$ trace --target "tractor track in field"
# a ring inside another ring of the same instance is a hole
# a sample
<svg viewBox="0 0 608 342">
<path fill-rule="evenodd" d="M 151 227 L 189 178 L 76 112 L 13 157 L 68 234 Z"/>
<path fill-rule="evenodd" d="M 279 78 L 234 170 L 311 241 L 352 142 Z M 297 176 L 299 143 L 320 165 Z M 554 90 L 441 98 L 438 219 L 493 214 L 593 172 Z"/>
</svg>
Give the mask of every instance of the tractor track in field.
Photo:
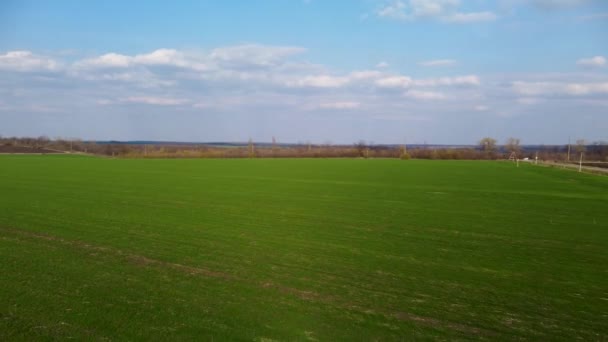
<svg viewBox="0 0 608 342">
<path fill-rule="evenodd" d="M 155 267 L 169 269 L 186 274 L 195 275 L 229 281 L 236 281 L 253 285 L 266 289 L 271 289 L 283 294 L 294 296 L 305 301 L 316 302 L 335 306 L 342 309 L 355 311 L 366 314 L 375 314 L 405 322 L 413 323 L 441 330 L 446 329 L 469 335 L 474 335 L 480 337 L 489 337 L 496 336 L 497 332 L 465 324 L 442 320 L 431 317 L 419 315 L 403 311 L 393 311 L 364 307 L 337 297 L 318 293 L 314 291 L 309 291 L 286 286 L 269 281 L 260 282 L 240 277 L 224 272 L 212 270 L 205 268 L 185 265 L 156 259 L 110 247 L 95 245 L 79 240 L 71 240 L 47 234 L 6 227 L 0 227 L 0 231 L 14 236 L 52 242 L 84 251 L 104 253 L 107 255 L 121 258 L 133 265 L 140 267 Z M 89 254 L 91 258 L 96 254 Z"/>
</svg>

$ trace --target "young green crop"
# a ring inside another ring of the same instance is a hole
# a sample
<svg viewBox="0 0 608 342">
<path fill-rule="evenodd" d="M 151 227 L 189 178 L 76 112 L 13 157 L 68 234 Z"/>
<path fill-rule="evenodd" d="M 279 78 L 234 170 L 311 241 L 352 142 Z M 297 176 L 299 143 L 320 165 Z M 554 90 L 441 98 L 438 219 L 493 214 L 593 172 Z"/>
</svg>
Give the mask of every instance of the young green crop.
<svg viewBox="0 0 608 342">
<path fill-rule="evenodd" d="M 608 178 L 525 164 L 518 168 L 507 162 L 332 159 L 132 160 L 61 156 L 0 156 L 0 340 L 30 340 L 34 338 L 184 339 L 311 340 L 387 340 L 417 338 L 570 339 L 600 340 L 607 338 L 608 286 Z"/>
</svg>

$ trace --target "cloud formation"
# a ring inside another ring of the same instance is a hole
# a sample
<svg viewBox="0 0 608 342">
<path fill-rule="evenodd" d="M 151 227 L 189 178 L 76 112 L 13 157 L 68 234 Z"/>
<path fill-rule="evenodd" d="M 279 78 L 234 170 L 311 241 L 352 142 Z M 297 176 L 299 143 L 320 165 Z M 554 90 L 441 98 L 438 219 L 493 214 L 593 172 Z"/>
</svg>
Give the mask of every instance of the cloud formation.
<svg viewBox="0 0 608 342">
<path fill-rule="evenodd" d="M 531 82 L 517 81 L 512 84 L 514 91 L 522 95 L 531 96 L 539 96 L 546 95 L 557 96 L 561 95 L 574 96 L 603 95 L 608 95 L 608 82 L 569 83 L 561 82 Z"/>
<path fill-rule="evenodd" d="M 604 113 L 608 105 L 608 79 L 602 70 L 584 68 L 576 73 L 510 75 L 494 76 L 456 73 L 458 69 L 429 68 L 454 64 L 454 60 L 444 59 L 421 62 L 417 73 L 410 74 L 387 68 L 340 70 L 307 61 L 305 48 L 247 44 L 213 49 L 206 51 L 163 48 L 136 54 L 127 54 L 116 51 L 93 56 L 48 57 L 31 51 L 11 51 L 0 53 L 0 116 L 37 117 L 30 122 L 45 122 L 51 115 L 55 118 L 69 117 L 69 122 L 88 121 L 92 118 L 100 118 L 95 127 L 106 127 L 103 122 L 114 120 L 117 124 L 108 125 L 103 137 L 108 138 L 118 125 L 145 125 L 147 121 L 163 123 L 154 125 L 159 132 L 174 125 L 182 131 L 198 132 L 190 122 L 205 122 L 210 126 L 229 127 L 240 122 L 287 122 L 291 125 L 306 127 L 310 120 L 322 122 L 326 125 L 360 125 L 355 135 L 362 139 L 370 126 L 384 122 L 386 131 L 392 131 L 391 122 L 441 123 L 445 121 L 457 126 L 459 118 L 479 119 L 491 116 L 503 118 L 530 114 L 531 108 L 540 113 L 565 111 L 569 108 L 587 108 L 588 113 Z M 580 60 L 579 65 L 603 65 L 606 61 L 593 57 Z M 248 130 L 259 125 L 243 125 L 233 139 L 249 136 Z M 212 139 L 225 140 L 231 138 L 213 135 L 217 131 L 210 129 L 202 140 Z M 84 129 L 81 137 L 90 138 Z M 323 134 L 312 129 L 308 134 Z M 328 130 L 323 137 L 333 138 Z M 38 134 L 55 134 L 42 131 Z"/>
<path fill-rule="evenodd" d="M 435 67 L 448 66 L 452 66 L 456 64 L 456 61 L 451 59 L 439 59 L 437 60 L 431 60 L 420 62 L 419 65 L 427 67 Z"/>
<path fill-rule="evenodd" d="M 406 21 L 411 21 L 423 19 L 434 19 L 448 23 L 456 23 L 460 24 L 493 21 L 497 19 L 497 15 L 491 11 L 471 12 L 465 12 L 461 11 L 461 4 L 460 0 L 395 0 L 376 10 L 377 17 Z"/>
<path fill-rule="evenodd" d="M 335 109 L 339 110 L 354 109 L 360 107 L 360 103 L 359 102 L 349 101 L 345 101 L 343 102 L 339 102 L 323 103 L 319 105 L 320 108 L 329 109 Z"/>
<path fill-rule="evenodd" d="M 163 97 L 141 96 L 131 96 L 122 100 L 123 102 L 144 104 L 153 105 L 169 106 L 180 105 L 189 102 L 188 100 L 184 99 L 173 98 Z"/>
<path fill-rule="evenodd" d="M 577 61 L 577 65 L 585 67 L 591 67 L 593 68 L 602 67 L 606 66 L 607 62 L 606 58 L 602 56 L 596 56 L 594 57 L 588 58 L 584 58 Z"/>
<path fill-rule="evenodd" d="M 411 90 L 404 93 L 404 96 L 410 98 L 418 100 L 442 100 L 446 98 L 446 97 L 443 93 L 432 91 L 427 91 Z"/>
<path fill-rule="evenodd" d="M 61 68 L 61 64 L 53 59 L 52 58 L 34 54 L 29 51 L 19 50 L 17 51 L 9 51 L 4 54 L 0 54 L 0 70 L 4 70 L 21 72 L 42 71 L 57 71 Z"/>
</svg>

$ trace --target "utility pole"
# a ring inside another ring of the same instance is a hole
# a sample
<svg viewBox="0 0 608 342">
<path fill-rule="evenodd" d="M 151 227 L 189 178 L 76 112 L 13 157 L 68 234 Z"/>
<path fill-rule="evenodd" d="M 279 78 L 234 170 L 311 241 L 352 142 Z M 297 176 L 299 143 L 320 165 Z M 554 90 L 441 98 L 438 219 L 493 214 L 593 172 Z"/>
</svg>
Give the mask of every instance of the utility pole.
<svg viewBox="0 0 608 342">
<path fill-rule="evenodd" d="M 582 172 L 582 166 L 583 156 L 583 152 L 580 153 L 579 168 L 579 172 Z"/>
<path fill-rule="evenodd" d="M 570 160 L 570 155 L 571 145 L 570 138 L 569 136 L 568 143 L 567 158 L 568 163 Z"/>
<path fill-rule="evenodd" d="M 249 148 L 249 158 L 253 158 L 254 156 L 254 144 L 252 139 L 250 137 L 248 146 Z"/>
</svg>

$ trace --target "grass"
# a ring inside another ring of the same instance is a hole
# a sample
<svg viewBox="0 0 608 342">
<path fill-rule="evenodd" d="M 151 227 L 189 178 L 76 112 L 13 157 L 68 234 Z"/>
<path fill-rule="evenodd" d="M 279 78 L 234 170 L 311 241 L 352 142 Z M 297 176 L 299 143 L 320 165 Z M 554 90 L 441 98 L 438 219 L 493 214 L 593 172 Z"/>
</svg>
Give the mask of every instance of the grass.
<svg viewBox="0 0 608 342">
<path fill-rule="evenodd" d="M 66 156 L 0 156 L 0 340 L 61 339 L 65 338 L 139 340 L 162 339 L 273 340 L 474 339 L 601 340 L 608 337 L 608 178 L 525 164 L 518 168 L 508 162 L 328 159 L 258 160 L 127 160 Z"/>
</svg>

